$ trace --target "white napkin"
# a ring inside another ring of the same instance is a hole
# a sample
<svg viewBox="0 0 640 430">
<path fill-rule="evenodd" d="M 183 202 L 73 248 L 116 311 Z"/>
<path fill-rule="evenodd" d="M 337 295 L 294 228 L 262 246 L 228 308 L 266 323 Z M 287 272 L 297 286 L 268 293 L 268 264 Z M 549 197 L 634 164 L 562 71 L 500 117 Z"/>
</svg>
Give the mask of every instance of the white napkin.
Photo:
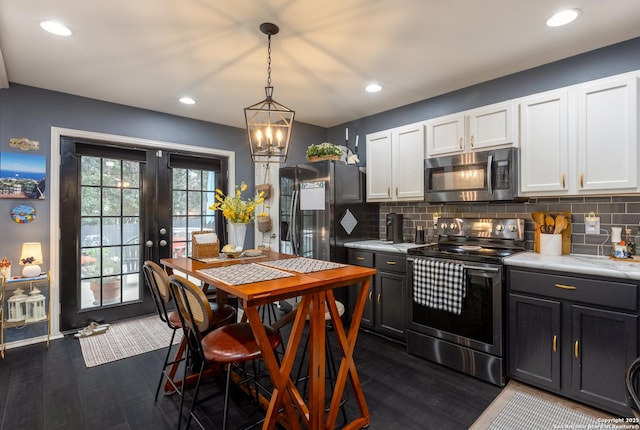
<svg viewBox="0 0 640 430">
<path fill-rule="evenodd" d="M 194 241 L 199 244 L 208 244 L 215 243 L 218 241 L 216 233 L 203 233 L 205 234 L 200 234 L 194 235 Z"/>
</svg>

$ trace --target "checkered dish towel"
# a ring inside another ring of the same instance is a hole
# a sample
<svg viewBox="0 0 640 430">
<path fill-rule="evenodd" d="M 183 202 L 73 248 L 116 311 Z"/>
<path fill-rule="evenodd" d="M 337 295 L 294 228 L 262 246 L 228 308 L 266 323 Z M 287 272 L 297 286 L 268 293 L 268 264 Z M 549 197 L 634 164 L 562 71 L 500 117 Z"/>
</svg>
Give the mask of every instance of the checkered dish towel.
<svg viewBox="0 0 640 430">
<path fill-rule="evenodd" d="M 463 265 L 439 260 L 426 259 L 416 258 L 413 263 L 413 297 L 415 302 L 424 306 L 447 311 L 458 315 L 461 314 L 463 300 L 466 295 L 466 280 Z"/>
</svg>

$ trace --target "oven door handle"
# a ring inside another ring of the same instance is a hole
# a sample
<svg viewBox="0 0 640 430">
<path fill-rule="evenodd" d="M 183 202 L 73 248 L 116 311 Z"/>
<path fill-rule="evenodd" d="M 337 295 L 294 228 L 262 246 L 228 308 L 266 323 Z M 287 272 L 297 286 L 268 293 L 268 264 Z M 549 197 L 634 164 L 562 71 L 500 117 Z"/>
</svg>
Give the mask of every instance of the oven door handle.
<svg viewBox="0 0 640 430">
<path fill-rule="evenodd" d="M 476 270 L 480 271 L 497 273 L 500 269 L 495 267 L 485 267 L 473 266 L 463 265 L 463 269 L 468 270 Z"/>
<path fill-rule="evenodd" d="M 463 269 L 466 270 L 475 270 L 487 272 L 495 273 L 499 272 L 500 268 L 498 267 L 485 267 L 477 266 L 463 265 Z M 407 257 L 407 263 L 411 263 L 420 257 Z"/>
</svg>

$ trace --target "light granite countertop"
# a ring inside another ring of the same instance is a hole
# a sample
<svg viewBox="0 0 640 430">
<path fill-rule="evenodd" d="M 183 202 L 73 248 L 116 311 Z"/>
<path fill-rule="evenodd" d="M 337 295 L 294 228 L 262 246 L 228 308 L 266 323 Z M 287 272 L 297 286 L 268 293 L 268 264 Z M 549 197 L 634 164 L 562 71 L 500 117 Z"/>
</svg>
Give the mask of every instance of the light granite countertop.
<svg viewBox="0 0 640 430">
<path fill-rule="evenodd" d="M 406 254 L 408 249 L 418 247 L 426 246 L 426 244 L 404 243 L 393 243 L 389 241 L 379 240 L 363 240 L 365 241 L 348 242 L 344 244 L 345 247 L 369 250 L 374 251 L 384 252 L 401 253 Z"/>
<path fill-rule="evenodd" d="M 559 256 L 550 256 L 532 252 L 523 252 L 503 259 L 506 265 L 528 268 L 543 269 L 566 272 L 569 274 L 575 274 L 594 275 L 636 280 L 640 280 L 640 261 L 636 260 L 624 261 L 613 260 L 607 257 L 601 256 L 585 255 L 575 254 Z"/>
</svg>

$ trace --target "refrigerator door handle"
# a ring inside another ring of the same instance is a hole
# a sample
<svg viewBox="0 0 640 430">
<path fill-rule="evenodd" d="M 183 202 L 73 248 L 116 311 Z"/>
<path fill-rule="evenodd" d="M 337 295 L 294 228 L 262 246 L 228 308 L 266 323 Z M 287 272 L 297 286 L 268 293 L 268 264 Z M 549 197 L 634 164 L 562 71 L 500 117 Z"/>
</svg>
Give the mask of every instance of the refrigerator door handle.
<svg viewBox="0 0 640 430">
<path fill-rule="evenodd" d="M 297 234 L 298 224 L 297 209 L 299 202 L 299 190 L 296 189 L 293 193 L 292 200 L 291 223 L 289 230 L 291 234 L 291 240 L 292 250 L 294 255 L 298 255 L 298 250 L 299 244 L 297 243 L 298 233 Z"/>
<path fill-rule="evenodd" d="M 290 242 L 292 237 L 292 233 L 291 230 L 293 223 L 293 219 L 294 215 L 293 214 L 294 207 L 295 193 L 295 189 L 292 193 L 292 198 L 291 198 L 289 207 L 288 216 L 289 219 L 287 223 L 288 226 L 286 235 L 285 240 L 286 241 Z"/>
</svg>

